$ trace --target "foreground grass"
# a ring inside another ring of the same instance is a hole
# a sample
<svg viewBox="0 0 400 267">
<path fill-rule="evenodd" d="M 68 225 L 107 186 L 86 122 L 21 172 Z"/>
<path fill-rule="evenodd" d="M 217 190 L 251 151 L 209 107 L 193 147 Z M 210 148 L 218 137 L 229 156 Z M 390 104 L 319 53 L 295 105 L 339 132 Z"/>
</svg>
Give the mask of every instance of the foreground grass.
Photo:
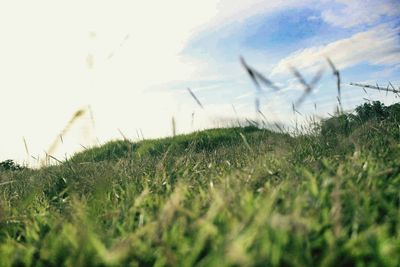
<svg viewBox="0 0 400 267">
<path fill-rule="evenodd" d="M 400 104 L 386 108 L 376 103 L 358 108 L 357 115 L 343 115 L 331 118 L 306 134 L 295 137 L 252 127 L 209 130 L 184 136 L 134 143 L 119 141 L 82 152 L 61 165 L 34 170 L 0 171 L 0 183 L 15 181 L 0 186 L 0 266 L 281 266 L 400 266 Z"/>
</svg>

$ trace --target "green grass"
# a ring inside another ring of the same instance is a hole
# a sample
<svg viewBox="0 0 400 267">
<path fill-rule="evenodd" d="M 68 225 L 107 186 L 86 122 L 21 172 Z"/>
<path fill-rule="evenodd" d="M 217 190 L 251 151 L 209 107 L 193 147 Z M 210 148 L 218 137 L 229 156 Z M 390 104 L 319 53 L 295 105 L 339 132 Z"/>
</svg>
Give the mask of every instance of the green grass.
<svg viewBox="0 0 400 267">
<path fill-rule="evenodd" d="M 0 266 L 254 266 L 400 266 L 400 103 L 387 108 L 375 102 L 359 107 L 355 116 L 351 114 L 336 116 L 310 128 L 309 132 L 296 136 L 278 133 L 253 127 L 216 129 L 158 140 L 148 140 L 137 143 L 117 141 L 79 153 L 62 164 L 39 169 L 0 170 L 0 206 Z"/>
</svg>

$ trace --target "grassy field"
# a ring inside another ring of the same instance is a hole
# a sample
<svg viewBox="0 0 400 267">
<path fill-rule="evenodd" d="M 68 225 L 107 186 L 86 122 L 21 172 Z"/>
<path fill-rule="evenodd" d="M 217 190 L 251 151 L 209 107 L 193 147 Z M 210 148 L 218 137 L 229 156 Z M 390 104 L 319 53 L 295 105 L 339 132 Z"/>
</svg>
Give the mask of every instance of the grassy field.
<svg viewBox="0 0 400 267">
<path fill-rule="evenodd" d="M 311 125 L 308 132 L 297 136 L 251 127 L 216 129 L 170 138 L 132 143 L 128 141 L 115 141 L 80 153 L 59 165 L 34 170 L 3 167 L 0 173 L 0 266 L 295 266 L 400 266 L 400 104 L 385 107 L 375 102 L 358 107 L 355 114 L 338 115 L 315 125 Z"/>
</svg>

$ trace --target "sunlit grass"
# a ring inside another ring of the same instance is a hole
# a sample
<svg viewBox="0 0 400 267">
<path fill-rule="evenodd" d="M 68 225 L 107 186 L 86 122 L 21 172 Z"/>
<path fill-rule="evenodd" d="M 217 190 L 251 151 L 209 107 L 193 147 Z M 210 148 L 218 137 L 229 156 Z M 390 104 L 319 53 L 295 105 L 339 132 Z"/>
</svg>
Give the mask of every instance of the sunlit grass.
<svg viewBox="0 0 400 267">
<path fill-rule="evenodd" d="M 339 115 L 312 127 L 308 133 L 295 137 L 254 127 L 217 129 L 157 140 L 147 140 L 136 143 L 117 141 L 79 153 L 59 166 L 50 166 L 36 170 L 0 170 L 0 266 L 264 266 L 400 266 L 400 105 L 385 107 L 375 104 L 358 108 L 357 115 Z"/>
</svg>

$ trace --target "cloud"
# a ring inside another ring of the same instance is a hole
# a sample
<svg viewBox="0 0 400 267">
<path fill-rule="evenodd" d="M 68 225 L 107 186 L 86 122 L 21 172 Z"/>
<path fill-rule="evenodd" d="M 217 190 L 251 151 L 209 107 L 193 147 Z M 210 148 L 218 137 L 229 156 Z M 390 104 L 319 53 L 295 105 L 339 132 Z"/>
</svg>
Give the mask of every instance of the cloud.
<svg viewBox="0 0 400 267">
<path fill-rule="evenodd" d="M 342 70 L 363 62 L 373 65 L 395 65 L 400 63 L 400 57 L 398 28 L 391 28 L 386 25 L 381 25 L 369 30 L 355 34 L 349 38 L 342 39 L 335 41 L 323 46 L 311 47 L 297 51 L 280 61 L 273 69 L 271 75 L 276 76 L 287 74 L 289 66 L 294 66 L 304 72 L 315 72 L 324 61 L 326 57 L 330 58 L 338 68 Z"/>
<path fill-rule="evenodd" d="M 341 27 L 348 28 L 360 25 L 371 25 L 377 21 L 384 16 L 394 17 L 400 15 L 400 10 L 398 1 L 392 0 L 350 0 L 352 1 L 344 0 L 337 0 L 333 2 L 335 2 L 341 6 L 338 8 L 330 8 L 322 11 L 322 18 L 328 23 L 332 25 Z"/>
<path fill-rule="evenodd" d="M 248 18 L 263 14 L 270 14 L 279 10 L 304 6 L 306 6 L 315 0 L 276 0 L 272 1 L 258 0 L 249 0 L 245 1 L 239 0 L 221 0 L 219 1 L 214 1 L 215 3 L 216 14 L 209 22 L 204 25 L 201 29 L 208 29 L 217 27 L 225 25 L 234 22 L 243 22 Z"/>
</svg>

